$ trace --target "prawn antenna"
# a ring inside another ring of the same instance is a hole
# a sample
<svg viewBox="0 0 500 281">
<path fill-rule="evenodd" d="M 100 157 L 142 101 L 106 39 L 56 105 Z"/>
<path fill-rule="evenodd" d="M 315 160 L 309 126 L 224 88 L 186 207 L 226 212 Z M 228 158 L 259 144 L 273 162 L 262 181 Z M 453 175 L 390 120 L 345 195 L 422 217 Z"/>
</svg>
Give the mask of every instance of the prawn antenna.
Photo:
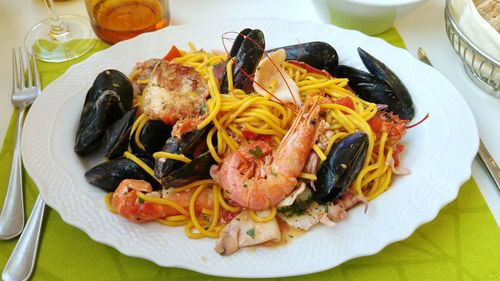
<svg viewBox="0 0 500 281">
<path fill-rule="evenodd" d="M 429 118 L 429 113 L 427 113 L 422 119 L 418 121 L 414 124 L 404 126 L 406 130 L 407 129 L 410 129 L 417 126 L 422 123 L 427 119 Z"/>
</svg>

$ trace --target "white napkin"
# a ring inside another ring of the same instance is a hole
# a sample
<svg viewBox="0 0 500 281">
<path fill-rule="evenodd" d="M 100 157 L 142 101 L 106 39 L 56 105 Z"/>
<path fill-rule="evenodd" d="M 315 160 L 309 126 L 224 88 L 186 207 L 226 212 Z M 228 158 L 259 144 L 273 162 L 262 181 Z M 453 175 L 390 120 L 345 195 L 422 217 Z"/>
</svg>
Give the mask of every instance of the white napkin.
<svg viewBox="0 0 500 281">
<path fill-rule="evenodd" d="M 460 29 L 470 41 L 472 41 L 480 50 L 489 55 L 498 61 L 500 61 L 500 35 L 479 13 L 471 0 L 451 0 L 451 12 Z M 465 51 L 465 60 L 471 66 L 473 59 L 475 59 L 474 67 L 476 71 L 480 71 L 483 76 L 488 77 L 491 73 L 491 68 L 484 66 L 480 68 L 482 60 L 478 57 L 474 58 L 473 52 L 469 51 Z M 497 68 L 492 78 L 496 81 L 500 81 L 500 70 Z M 460 48 L 460 53 L 464 53 L 464 47 L 463 44 Z M 454 42 L 456 48 L 458 48 L 457 42 Z"/>
</svg>

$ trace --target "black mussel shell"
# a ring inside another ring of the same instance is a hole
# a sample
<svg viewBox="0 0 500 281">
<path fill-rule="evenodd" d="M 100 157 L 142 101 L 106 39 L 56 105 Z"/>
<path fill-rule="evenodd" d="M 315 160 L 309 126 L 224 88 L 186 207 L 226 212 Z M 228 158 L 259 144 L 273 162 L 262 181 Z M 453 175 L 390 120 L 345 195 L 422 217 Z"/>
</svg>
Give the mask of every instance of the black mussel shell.
<svg viewBox="0 0 500 281">
<path fill-rule="evenodd" d="M 392 90 L 389 84 L 383 80 L 376 77 L 367 72 L 349 66 L 343 65 L 339 65 L 332 74 L 337 77 L 349 79 L 348 85 L 353 89 L 358 96 L 365 100 L 376 103 L 383 104 L 387 103 L 392 99 L 390 97 Z"/>
<path fill-rule="evenodd" d="M 87 93 L 77 132 L 74 149 L 77 154 L 83 155 L 92 152 L 98 145 L 106 129 L 111 126 L 114 122 L 122 117 L 125 112 L 131 109 L 133 98 L 133 91 L 131 83 L 127 77 L 122 73 L 116 70 L 105 70 L 98 75 L 93 85 Z"/>
<path fill-rule="evenodd" d="M 389 97 L 385 100 L 392 100 L 391 104 L 395 109 L 394 113 L 404 120 L 411 120 L 414 115 L 414 110 L 412 98 L 405 86 L 392 70 L 383 63 L 362 49 L 358 48 L 358 53 L 364 64 L 371 74 L 380 79 L 385 81 L 389 85 L 392 90 Z"/>
<path fill-rule="evenodd" d="M 182 165 L 182 162 L 175 160 L 163 158 L 159 158 L 155 160 L 155 164 L 154 168 L 155 176 L 160 179 L 164 177 L 174 170 Z M 161 151 L 167 152 L 175 154 L 182 154 L 181 149 L 181 138 L 171 137 L 166 140 L 166 141 Z"/>
<path fill-rule="evenodd" d="M 317 180 L 314 184 L 316 189 L 313 193 L 313 199 L 321 203 L 331 202 L 338 198 L 350 187 L 362 168 L 367 154 L 368 146 L 368 138 L 367 134 L 360 132 L 355 132 L 342 139 L 330 152 L 317 173 Z"/>
<path fill-rule="evenodd" d="M 85 174 L 86 180 L 91 184 L 108 192 L 114 192 L 122 180 L 127 179 L 132 179 L 145 180 L 152 184 L 153 187 L 156 191 L 162 187 L 158 182 L 139 166 L 135 162 L 124 157 L 122 157 L 102 163 L 88 170 Z M 154 164 L 154 160 L 151 156 L 143 155 L 135 155 L 150 167 L 152 168 Z"/>
<path fill-rule="evenodd" d="M 325 42 L 317 41 L 313 41 L 315 42 L 310 42 L 293 45 L 267 50 L 268 54 L 282 48 L 286 51 L 286 60 L 296 60 L 307 64 L 313 67 L 321 70 L 325 69 L 327 70 L 338 66 L 338 55 L 335 49 L 329 44 Z"/>
<path fill-rule="evenodd" d="M 191 159 L 197 147 L 204 143 L 206 139 L 206 135 L 211 127 L 207 126 L 200 130 L 195 130 L 191 132 L 185 134 L 180 138 L 175 137 L 171 137 L 167 139 L 161 151 L 167 152 L 175 154 L 182 154 Z M 163 178 L 173 171 L 182 166 L 182 162 L 175 160 L 163 158 L 158 158 L 160 159 L 156 159 L 154 171 L 155 171 L 155 176 L 160 179 Z"/>
<path fill-rule="evenodd" d="M 134 122 L 137 108 L 133 108 L 126 113 L 110 127 L 106 131 L 103 140 L 103 148 L 102 155 L 110 159 L 114 159 L 122 156 L 124 152 L 128 149 L 130 136 L 131 128 Z"/>
<path fill-rule="evenodd" d="M 216 163 L 209 151 L 207 151 L 191 161 L 191 162 L 175 170 L 169 174 L 165 177 L 161 179 L 163 185 L 169 187 L 178 187 L 186 185 L 197 180 L 207 179 L 211 178 L 209 171 L 211 166 Z"/>
<path fill-rule="evenodd" d="M 332 74 L 337 77 L 349 78 L 348 85 L 354 90 L 355 94 L 364 100 L 374 103 L 387 105 L 387 111 L 391 112 L 399 116 L 401 119 L 408 120 L 413 116 L 413 106 L 409 106 L 405 97 L 401 98 L 401 96 L 396 93 L 387 81 L 380 79 L 366 72 L 349 66 L 339 65 Z"/>
<path fill-rule="evenodd" d="M 237 54 L 245 38 L 243 37 L 248 36 L 248 34 L 253 30 L 249 28 L 246 28 L 239 32 L 239 33 L 232 45 L 230 52 L 230 57 L 235 57 Z"/>
<path fill-rule="evenodd" d="M 168 125 L 161 121 L 157 120 L 149 120 L 145 125 L 140 133 L 140 137 L 139 138 L 148 153 L 153 153 L 161 150 L 162 146 L 164 145 L 166 141 L 171 135 L 172 126 Z"/>
<path fill-rule="evenodd" d="M 233 87 L 239 89 L 244 89 L 245 84 L 252 79 L 247 78 L 247 75 L 253 76 L 263 54 L 265 46 L 265 41 L 263 32 L 257 29 L 255 29 L 248 33 L 247 38 L 243 39 L 237 53 L 234 57 L 233 70 Z M 227 74 L 224 74 L 221 84 L 221 93 L 228 93 L 228 87 Z"/>
</svg>

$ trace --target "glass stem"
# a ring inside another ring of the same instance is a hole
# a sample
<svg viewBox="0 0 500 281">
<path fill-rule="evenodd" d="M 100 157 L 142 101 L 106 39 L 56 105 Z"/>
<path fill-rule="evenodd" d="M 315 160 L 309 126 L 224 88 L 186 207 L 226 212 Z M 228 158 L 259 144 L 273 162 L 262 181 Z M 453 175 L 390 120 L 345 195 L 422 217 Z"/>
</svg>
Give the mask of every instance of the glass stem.
<svg viewBox="0 0 500 281">
<path fill-rule="evenodd" d="M 61 20 L 57 14 L 54 7 L 54 3 L 53 0 L 45 0 L 46 7 L 47 7 L 50 13 L 51 28 L 50 32 L 50 36 L 56 39 L 61 36 L 66 34 L 68 32 L 67 31 Z"/>
</svg>

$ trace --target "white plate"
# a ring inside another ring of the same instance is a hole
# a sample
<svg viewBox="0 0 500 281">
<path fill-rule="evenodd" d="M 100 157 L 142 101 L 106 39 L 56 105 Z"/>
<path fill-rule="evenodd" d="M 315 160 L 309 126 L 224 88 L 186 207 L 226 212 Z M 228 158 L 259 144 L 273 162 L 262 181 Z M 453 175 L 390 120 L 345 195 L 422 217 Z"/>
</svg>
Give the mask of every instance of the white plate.
<svg viewBox="0 0 500 281">
<path fill-rule="evenodd" d="M 212 275 L 239 277 L 272 277 L 305 274 L 332 268 L 352 258 L 374 254 L 389 244 L 406 238 L 419 226 L 433 219 L 441 208 L 456 197 L 460 186 L 471 176 L 471 163 L 478 147 L 478 134 L 474 118 L 468 106 L 454 87 L 438 72 L 414 59 L 407 51 L 390 46 L 380 39 L 371 38 L 357 32 L 343 30 L 329 25 L 268 20 L 237 20 L 207 22 L 192 25 L 171 27 L 117 44 L 72 67 L 62 76 L 47 87 L 31 108 L 26 120 L 22 141 L 22 149 L 25 167 L 36 183 L 45 202 L 58 212 L 66 222 L 83 230 L 94 240 L 114 247 L 124 254 L 150 260 L 162 266 L 185 268 Z M 408 147 L 401 161 L 412 171 L 411 175 L 395 178 L 391 188 L 371 203 L 367 214 L 359 207 L 350 211 L 347 219 L 331 229 L 320 225 L 284 247 L 244 249 L 231 256 L 220 256 L 213 249 L 215 243 L 213 239 L 191 240 L 186 237 L 182 228 L 169 228 L 156 223 L 135 224 L 109 212 L 104 205 L 104 192 L 88 184 L 83 175 L 90 164 L 73 153 L 75 134 L 86 92 L 99 72 L 112 67 L 129 74 L 135 62 L 164 55 L 173 43 L 187 50 L 187 42 L 191 41 L 198 47 L 221 50 L 221 34 L 227 31 L 238 31 L 246 27 L 258 28 L 264 31 L 268 48 L 315 40 L 329 41 L 338 51 L 341 63 L 363 68 L 355 48 L 360 46 L 384 62 L 395 71 L 411 92 L 416 108 L 415 120 L 421 119 L 426 113 L 430 113 L 430 119 L 410 130 L 404 140 Z"/>
</svg>

